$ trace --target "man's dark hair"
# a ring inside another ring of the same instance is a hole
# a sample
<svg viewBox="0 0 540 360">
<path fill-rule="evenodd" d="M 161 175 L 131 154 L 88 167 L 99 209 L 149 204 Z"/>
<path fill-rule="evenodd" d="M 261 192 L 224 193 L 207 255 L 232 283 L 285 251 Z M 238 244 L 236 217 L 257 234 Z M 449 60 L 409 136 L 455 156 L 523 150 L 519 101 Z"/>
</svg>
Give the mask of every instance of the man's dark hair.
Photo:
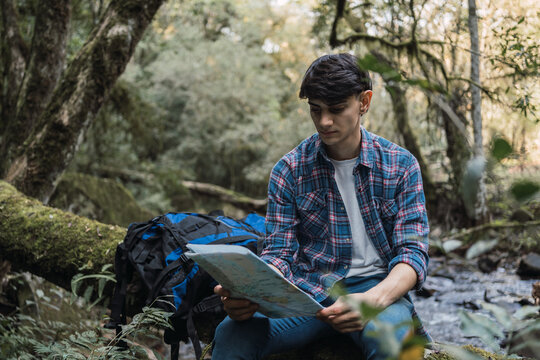
<svg viewBox="0 0 540 360">
<path fill-rule="evenodd" d="M 337 103 L 353 95 L 356 95 L 366 90 L 372 90 L 371 80 L 368 72 L 361 70 L 358 66 L 358 61 L 356 57 L 347 53 L 324 55 L 314 61 L 305 73 L 300 89 L 299 97 L 303 99 L 319 99 L 328 104 Z"/>
</svg>

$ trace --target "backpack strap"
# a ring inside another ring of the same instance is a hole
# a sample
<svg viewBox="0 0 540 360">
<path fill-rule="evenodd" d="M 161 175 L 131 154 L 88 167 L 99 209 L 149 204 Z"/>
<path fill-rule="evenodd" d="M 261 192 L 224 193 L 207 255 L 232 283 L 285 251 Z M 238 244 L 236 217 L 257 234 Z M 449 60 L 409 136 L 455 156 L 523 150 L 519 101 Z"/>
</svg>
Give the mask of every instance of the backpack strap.
<svg viewBox="0 0 540 360">
<path fill-rule="evenodd" d="M 104 325 L 105 328 L 110 329 L 115 329 L 117 337 L 120 337 L 122 330 L 121 324 L 122 325 L 126 324 L 125 297 L 126 299 L 127 286 L 132 273 L 132 270 L 127 258 L 127 253 L 124 248 L 123 243 L 122 243 L 117 246 L 117 250 L 115 256 L 115 261 L 116 283 L 113 297 L 112 298 L 110 306 L 111 312 L 110 320 Z M 127 344 L 123 341 L 118 342 L 119 347 L 127 348 Z"/>
<path fill-rule="evenodd" d="M 154 284 L 150 291 L 147 299 L 152 300 L 156 298 L 157 294 L 161 288 L 163 284 L 161 283 L 167 279 L 167 275 L 178 268 L 178 266 L 184 266 L 184 264 L 188 264 L 190 261 L 194 262 L 182 253 L 179 258 L 175 260 L 168 265 L 161 271 L 156 279 Z"/>
<path fill-rule="evenodd" d="M 192 308 L 188 313 L 186 325 L 187 327 L 187 332 L 190 339 L 196 355 L 196 359 L 200 359 L 202 354 L 202 350 L 196 328 L 193 320 L 194 312 Z"/>
<path fill-rule="evenodd" d="M 202 300 L 195 306 L 193 308 L 193 312 L 196 314 L 200 313 L 205 312 L 212 309 L 222 309 L 222 303 L 221 298 L 219 295 L 215 294 L 210 296 L 209 296 Z"/>
<path fill-rule="evenodd" d="M 179 342 L 175 342 L 170 344 L 171 352 L 171 360 L 178 360 L 179 358 L 180 344 Z"/>
</svg>

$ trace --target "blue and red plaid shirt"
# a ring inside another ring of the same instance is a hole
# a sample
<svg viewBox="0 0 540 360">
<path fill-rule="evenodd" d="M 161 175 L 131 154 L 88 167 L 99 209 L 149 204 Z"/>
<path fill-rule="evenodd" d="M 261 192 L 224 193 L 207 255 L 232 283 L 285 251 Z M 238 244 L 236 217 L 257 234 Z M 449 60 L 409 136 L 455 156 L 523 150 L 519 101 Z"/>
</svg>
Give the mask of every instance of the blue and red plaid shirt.
<svg viewBox="0 0 540 360">
<path fill-rule="evenodd" d="M 345 207 L 334 178 L 334 169 L 316 133 L 287 154 L 274 166 L 270 177 L 268 195 L 268 209 L 266 217 L 266 237 L 261 258 L 279 269 L 286 278 L 320 302 L 327 298 L 329 287 L 345 277 L 351 264 L 352 246 L 351 241 L 352 235 Z M 414 156 L 404 149 L 362 128 L 361 150 L 353 172 L 355 180 L 356 193 L 367 234 L 390 271 L 397 264 L 403 262 L 414 268 L 418 277 L 416 288 L 420 288 L 425 279 L 428 260 L 428 235 L 429 231 L 420 168 Z"/>
</svg>

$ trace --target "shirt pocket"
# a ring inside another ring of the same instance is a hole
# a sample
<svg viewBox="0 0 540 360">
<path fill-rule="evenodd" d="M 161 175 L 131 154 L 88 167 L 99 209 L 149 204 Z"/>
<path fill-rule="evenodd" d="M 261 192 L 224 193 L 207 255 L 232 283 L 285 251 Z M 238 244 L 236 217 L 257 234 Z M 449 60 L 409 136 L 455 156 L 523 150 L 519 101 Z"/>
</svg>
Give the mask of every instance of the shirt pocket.
<svg viewBox="0 0 540 360">
<path fill-rule="evenodd" d="M 298 195 L 296 198 L 297 209 L 300 222 L 300 228 L 303 233 L 314 239 L 319 239 L 326 238 L 328 234 L 328 208 L 326 198 L 326 192 L 319 191 Z"/>
<path fill-rule="evenodd" d="M 399 210 L 397 205 L 394 199 L 387 199 L 375 197 L 375 204 L 384 229 L 388 239 L 391 239 L 396 221 L 396 217 Z"/>
</svg>

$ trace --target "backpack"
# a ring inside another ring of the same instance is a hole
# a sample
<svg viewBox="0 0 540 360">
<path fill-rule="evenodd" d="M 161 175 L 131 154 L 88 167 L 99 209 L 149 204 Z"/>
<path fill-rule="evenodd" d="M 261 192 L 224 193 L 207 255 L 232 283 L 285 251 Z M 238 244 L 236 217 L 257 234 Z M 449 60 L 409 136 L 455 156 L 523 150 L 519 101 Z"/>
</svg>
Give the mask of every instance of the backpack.
<svg viewBox="0 0 540 360">
<path fill-rule="evenodd" d="M 127 286 L 130 282 L 134 273 L 138 275 L 147 292 L 145 303 L 173 313 L 169 319 L 174 329 L 165 329 L 164 341 L 171 345 L 171 359 L 178 360 L 179 341 L 187 342 L 190 338 L 198 360 L 202 352 L 193 319 L 194 315 L 205 313 L 220 320 L 225 316 L 220 297 L 213 293 L 213 288 L 217 283 L 196 263 L 184 255 L 187 243 L 202 244 L 232 244 L 245 246 L 255 253 L 260 249 L 264 235 L 264 217 L 252 213 L 240 221 L 222 215 L 222 212 L 213 212 L 216 216 L 193 213 L 175 213 L 171 212 L 154 218 L 150 221 L 130 224 L 123 242 L 118 245 L 115 257 L 116 284 L 110 306 L 111 312 L 110 320 L 104 327 L 116 330 L 117 334 L 121 334 L 121 325 L 126 324 L 126 313 L 125 302 Z M 126 346 L 125 342 L 120 342 L 118 346 Z M 161 299 L 166 301 L 155 301 Z"/>
</svg>

